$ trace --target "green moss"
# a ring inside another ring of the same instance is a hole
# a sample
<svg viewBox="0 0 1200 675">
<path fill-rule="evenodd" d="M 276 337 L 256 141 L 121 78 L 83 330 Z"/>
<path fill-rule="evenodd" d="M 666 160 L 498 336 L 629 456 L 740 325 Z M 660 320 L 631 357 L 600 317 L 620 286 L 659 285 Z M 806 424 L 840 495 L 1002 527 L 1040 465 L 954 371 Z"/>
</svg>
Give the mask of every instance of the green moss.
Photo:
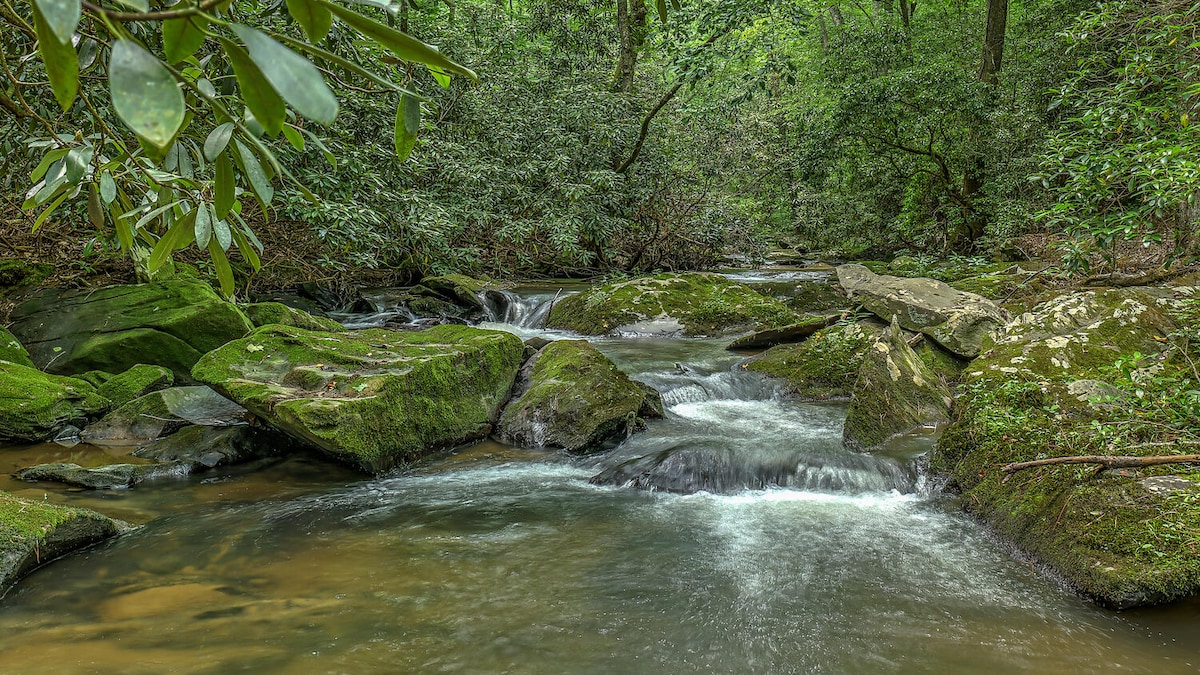
<svg viewBox="0 0 1200 675">
<path fill-rule="evenodd" d="M 109 402 L 97 393 L 93 386 L 81 380 L 45 374 L 35 369 L 0 360 L 0 440 L 37 442 L 50 438 L 56 430 L 68 424 L 84 425 L 89 417 L 97 416 L 109 407 Z"/>
<path fill-rule="evenodd" d="M 0 592 L 23 574 L 70 551 L 119 533 L 122 527 L 119 523 L 90 510 L 63 506 L 20 498 L 0 491 Z"/>
<path fill-rule="evenodd" d="M 547 320 L 547 327 L 570 330 L 587 335 L 601 335 L 638 322 L 675 318 L 681 325 L 684 335 L 722 335 L 749 328 L 756 330 L 785 326 L 797 322 L 797 315 L 778 300 L 762 296 L 748 287 L 715 274 L 701 273 L 664 274 L 608 284 L 562 299 L 554 305 Z"/>
<path fill-rule="evenodd" d="M 346 333 L 325 333 L 271 324 L 204 356 L 192 370 L 195 377 L 279 428 L 311 442 L 336 457 L 369 471 L 383 471 L 421 458 L 434 451 L 485 435 L 494 421 L 514 381 L 525 347 L 514 335 L 449 324 L 418 332 L 396 332 L 378 329 Z"/>
<path fill-rule="evenodd" d="M 21 365 L 32 367 L 34 365 L 28 353 L 18 340 L 6 329 L 0 325 L 0 360 L 8 361 Z"/>
<path fill-rule="evenodd" d="M 500 423 L 500 437 L 509 442 L 532 447 L 559 447 L 582 452 L 600 449 L 607 442 L 644 426 L 640 414 L 654 414 L 654 401 L 647 407 L 648 391 L 618 369 L 614 363 L 585 341 L 553 341 L 533 357 L 526 390 L 504 409 Z"/>
<path fill-rule="evenodd" d="M 50 264 L 35 262 L 12 258 L 0 259 L 0 297 L 5 297 L 16 291 L 32 287 L 45 281 L 53 272 L 53 268 Z"/>
<path fill-rule="evenodd" d="M 114 286 L 86 291 L 48 291 L 18 306 L 13 312 L 11 330 L 25 345 L 35 363 L 49 372 L 69 375 L 95 369 L 121 373 L 139 362 L 172 368 L 178 381 L 188 381 L 191 366 L 200 355 L 248 332 L 253 326 L 237 307 L 219 298 L 207 284 L 192 280 L 175 280 L 128 286 Z"/>
<path fill-rule="evenodd" d="M 852 304 L 841 289 L 834 284 L 824 283 L 808 282 L 797 284 L 791 297 L 785 301 L 788 307 L 797 312 L 821 312 L 848 309 Z"/>
<path fill-rule="evenodd" d="M 343 326 L 336 321 L 325 317 L 319 317 L 277 302 L 250 303 L 243 309 L 254 327 L 260 327 L 271 324 L 275 324 L 298 327 L 308 330 L 316 330 L 336 332 L 344 330 Z"/>
<path fill-rule="evenodd" d="M 111 377 L 97 387 L 98 393 L 108 399 L 114 407 L 119 407 L 148 393 L 171 386 L 174 382 L 174 376 L 171 370 L 158 366 L 138 364 L 120 374 Z"/>
<path fill-rule="evenodd" d="M 819 331 L 802 343 L 776 346 L 746 362 L 743 368 L 784 380 L 789 391 L 800 398 L 818 400 L 850 397 L 865 351 L 874 341 L 879 329 L 856 323 L 842 323 Z"/>
<path fill-rule="evenodd" d="M 91 370 L 73 376 L 74 378 L 82 380 L 98 388 L 104 383 L 111 379 L 114 375 L 108 372 L 99 370 Z"/>
</svg>

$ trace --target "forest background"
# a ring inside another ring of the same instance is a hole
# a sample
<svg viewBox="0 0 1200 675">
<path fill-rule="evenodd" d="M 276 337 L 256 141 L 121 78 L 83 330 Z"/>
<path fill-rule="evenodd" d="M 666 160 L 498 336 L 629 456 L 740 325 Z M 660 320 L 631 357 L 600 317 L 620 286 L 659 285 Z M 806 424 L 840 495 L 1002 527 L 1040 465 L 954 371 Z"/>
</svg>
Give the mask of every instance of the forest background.
<svg viewBox="0 0 1200 675">
<path fill-rule="evenodd" d="M 751 261 L 773 248 L 842 259 L 971 255 L 1007 260 L 1050 256 L 1067 272 L 1173 263 L 1198 253 L 1195 198 L 1200 182 L 1200 137 L 1192 125 L 1200 95 L 1200 5 L 1172 0 L 889 0 L 840 2 L 717 0 L 647 3 L 643 0 L 376 0 L 344 6 L 317 0 L 192 2 L 157 8 L 136 0 L 127 9 L 84 2 L 73 29 L 55 16 L 81 5 L 62 0 L 0 0 L 0 256 L 44 259 L 80 275 L 147 276 L 171 273 L 171 258 L 187 260 L 234 292 L 250 281 L 345 277 L 399 281 L 453 271 L 502 277 L 587 276 L 724 265 L 732 254 Z M 135 66 L 184 96 L 175 130 L 144 125 L 176 114 L 173 97 L 162 109 L 130 111 L 132 92 L 120 89 Z M 316 67 L 276 73 L 274 44 Z M 441 49 L 424 53 L 395 35 L 411 35 Z M 308 77 L 337 92 L 332 101 Z"/>
</svg>

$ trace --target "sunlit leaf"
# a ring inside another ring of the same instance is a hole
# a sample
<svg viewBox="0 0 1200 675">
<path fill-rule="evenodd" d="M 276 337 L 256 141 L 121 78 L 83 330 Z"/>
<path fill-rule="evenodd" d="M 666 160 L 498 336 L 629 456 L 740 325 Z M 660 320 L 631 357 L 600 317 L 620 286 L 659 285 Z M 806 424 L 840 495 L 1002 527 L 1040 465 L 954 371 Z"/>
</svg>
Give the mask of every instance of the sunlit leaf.
<svg viewBox="0 0 1200 675">
<path fill-rule="evenodd" d="M 232 66 L 244 101 L 262 127 L 273 136 L 278 134 L 285 120 L 285 105 L 283 100 L 275 90 L 259 68 L 242 47 L 230 40 L 222 38 L 220 41 Z"/>
<path fill-rule="evenodd" d="M 65 41 L 60 41 L 55 33 L 35 6 L 33 12 L 35 30 L 38 36 L 38 50 L 42 57 L 45 70 L 56 100 L 64 111 L 69 109 L 77 94 L 79 85 L 78 76 L 79 69 L 78 56 L 71 43 L 70 34 Z"/>
<path fill-rule="evenodd" d="M 338 106 L 336 98 L 319 71 L 310 61 L 259 31 L 241 24 L 232 24 L 231 28 L 248 48 L 250 56 L 273 87 L 300 115 L 323 124 L 331 124 L 336 117 Z"/>
<path fill-rule="evenodd" d="M 169 259 L 172 252 L 186 246 L 192 241 L 198 209 L 193 209 L 176 221 L 162 238 L 157 242 L 152 251 L 147 264 L 151 272 L 157 271 Z"/>
<path fill-rule="evenodd" d="M 332 20 L 332 14 L 328 9 L 314 0 L 286 0 L 288 12 L 302 28 L 311 43 L 315 44 L 323 40 L 331 28 Z"/>
<path fill-rule="evenodd" d="M 183 60 L 195 53 L 207 38 L 204 31 L 209 25 L 208 19 L 202 16 L 195 15 L 186 17 L 166 20 L 162 25 L 163 50 L 168 62 L 173 64 Z"/>
<path fill-rule="evenodd" d="M 118 40 L 112 47 L 109 63 L 109 81 L 112 104 L 118 115 L 142 140 L 160 150 L 166 150 L 183 123 L 185 114 L 184 99 L 173 76 L 159 60 L 139 45 L 129 40 Z"/>
<path fill-rule="evenodd" d="M 420 128 L 421 115 L 420 102 L 409 95 L 404 94 L 398 106 L 395 123 L 394 136 L 395 151 L 398 159 L 403 162 L 410 156 L 415 144 L 418 132 Z"/>
<path fill-rule="evenodd" d="M 219 220 L 212 223 L 212 227 L 213 235 L 223 250 L 227 252 L 232 242 L 232 236 L 228 225 L 224 220 Z"/>
<path fill-rule="evenodd" d="M 196 216 L 194 220 L 194 237 L 198 248 L 203 249 L 207 247 L 213 232 L 211 215 L 206 204 L 199 204 L 196 209 Z"/>
<path fill-rule="evenodd" d="M 116 197 L 116 187 L 115 182 L 111 175 L 108 171 L 104 171 L 101 175 L 100 182 L 100 195 L 105 205 L 113 204 L 112 203 Z"/>
<path fill-rule="evenodd" d="M 274 196 L 274 191 L 263 168 L 254 154 L 239 141 L 235 139 L 234 143 L 237 153 L 237 157 L 253 192 L 263 206 L 269 205 Z"/>
<path fill-rule="evenodd" d="M 223 152 L 232 136 L 234 129 L 234 124 L 231 122 L 226 122 L 217 126 L 206 138 L 203 149 L 205 158 L 209 161 L 215 161 L 218 156 Z"/>
</svg>

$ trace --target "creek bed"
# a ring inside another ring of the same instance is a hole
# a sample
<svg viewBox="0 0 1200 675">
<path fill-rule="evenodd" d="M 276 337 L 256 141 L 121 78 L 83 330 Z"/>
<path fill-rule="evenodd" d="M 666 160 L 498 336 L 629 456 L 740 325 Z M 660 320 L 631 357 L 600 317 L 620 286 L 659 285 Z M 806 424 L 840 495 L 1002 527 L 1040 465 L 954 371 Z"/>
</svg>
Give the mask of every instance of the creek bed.
<svg viewBox="0 0 1200 675">
<path fill-rule="evenodd" d="M 19 582 L 0 603 L 0 672 L 465 672 L 478 673 L 847 672 L 1195 672 L 1200 666 L 1200 602 L 1116 614 L 1095 608 L 1010 556 L 947 498 L 930 492 L 912 460 L 932 442 L 928 435 L 902 438 L 881 458 L 865 458 L 840 448 L 843 405 L 791 402 L 767 379 L 735 368 L 741 357 L 723 350 L 723 341 L 630 337 L 593 340 L 625 370 L 663 391 L 669 417 L 605 454 L 583 458 L 486 442 L 465 448 L 405 474 L 368 480 L 305 452 L 172 482 L 98 494 L 0 479 L 0 489 L 86 506 L 145 525 L 132 533 L 52 564 Z M 689 450 L 703 446 L 716 491 L 684 494 L 591 484 L 591 477 L 638 457 Z M 18 465 L 85 457 L 97 450 L 46 445 L 0 451 L 6 473 Z M 792 467 L 782 487 L 740 488 L 763 465 Z M 488 324 L 528 335 L 562 336 L 526 326 Z M 509 316 L 537 315 L 531 306 Z"/>
</svg>

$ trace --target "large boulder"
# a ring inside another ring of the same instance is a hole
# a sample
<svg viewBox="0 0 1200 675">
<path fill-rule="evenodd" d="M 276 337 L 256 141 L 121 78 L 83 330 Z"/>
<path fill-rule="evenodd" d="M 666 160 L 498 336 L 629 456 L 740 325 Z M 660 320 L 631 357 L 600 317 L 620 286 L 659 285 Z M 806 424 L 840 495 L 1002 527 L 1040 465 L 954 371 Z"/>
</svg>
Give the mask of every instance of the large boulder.
<svg viewBox="0 0 1200 675">
<path fill-rule="evenodd" d="M 275 427 L 311 443 L 336 458 L 369 472 L 382 472 L 489 433 L 514 382 L 525 345 L 513 334 L 453 325 L 406 333 L 377 329 L 335 334 L 270 324 L 205 355 L 193 368 L 193 375 Z"/>
<path fill-rule="evenodd" d="M 0 596 L 19 578 L 36 568 L 71 552 L 116 535 L 126 529 L 126 525 L 90 510 L 56 505 L 41 501 L 23 499 L 0 491 Z"/>
<path fill-rule="evenodd" d="M 88 383 L 77 379 L 46 374 L 33 368 L 6 361 L 0 361 L 0 441 L 37 442 L 53 438 L 57 431 L 69 425 L 83 426 L 89 418 L 103 413 L 109 406 L 109 402 L 97 393 L 94 387 Z"/>
<path fill-rule="evenodd" d="M 782 379 L 792 395 L 808 400 L 821 400 L 847 398 L 851 395 L 864 356 L 882 330 L 882 326 L 874 322 L 845 322 L 823 329 L 799 344 L 785 344 L 774 347 L 745 362 L 741 367 L 772 377 Z"/>
<path fill-rule="evenodd" d="M 522 370 L 513 401 L 503 410 L 496 436 L 505 442 L 528 447 L 554 447 L 576 452 L 598 450 L 644 426 L 643 418 L 663 417 L 661 398 L 645 385 L 631 380 L 609 359 L 584 340 L 565 340 L 551 342 L 530 358 Z"/>
<path fill-rule="evenodd" d="M 21 343 L 6 329 L 0 325 L 0 361 L 8 361 L 20 365 L 31 367 L 35 367 L 28 353 Z"/>
<path fill-rule="evenodd" d="M 947 349 L 962 356 L 973 357 L 980 353 L 984 339 L 1004 323 L 1003 312 L 992 302 L 981 296 L 957 290 L 943 282 L 924 278 L 905 278 L 876 274 L 863 265 L 849 264 L 837 267 L 838 281 L 853 300 L 860 302 L 865 308 L 889 323 L 895 316 L 903 328 L 923 333 Z"/>
<path fill-rule="evenodd" d="M 1117 608 L 1164 602 L 1200 592 L 1200 562 L 1193 545 L 1200 536 L 1200 512 L 1150 487 L 1134 473 L 1104 472 L 1074 465 L 1046 466 L 1008 475 L 999 469 L 1008 463 L 1061 456 L 1168 453 L 1176 449 L 1166 444 L 1109 443 L 1139 421 L 1131 410 L 1136 381 L 1156 401 L 1152 388 L 1156 373 L 1192 374 L 1192 364 L 1186 353 L 1169 346 L 1177 329 L 1195 335 L 1198 300 L 1192 300 L 1191 324 L 1180 323 L 1189 313 L 1175 311 L 1179 300 L 1163 289 L 1127 289 L 1069 293 L 1049 300 L 1007 323 L 985 346 L 985 352 L 966 367 L 950 423 L 931 454 L 931 470 L 949 477 L 950 487 L 963 493 L 962 504 L 1032 559 L 1037 560 L 1082 593 L 1104 605 Z M 1112 367 L 1120 359 L 1134 364 L 1130 372 Z M 1152 433 L 1156 426 L 1148 423 L 1142 433 Z"/>
<path fill-rule="evenodd" d="M 246 424 L 247 414 L 245 409 L 206 386 L 187 386 L 170 388 L 152 392 L 132 400 L 109 413 L 83 430 L 82 438 L 88 442 L 105 445 L 136 445 L 170 435 L 185 427 L 195 425 L 220 427 Z"/>
<path fill-rule="evenodd" d="M 318 330 L 335 332 L 344 330 L 343 326 L 335 320 L 322 316 L 317 316 L 306 311 L 290 307 L 280 302 L 260 302 L 246 305 L 243 310 L 255 328 L 271 324 L 278 324 L 302 328 L 308 330 Z"/>
<path fill-rule="evenodd" d="M 850 406 L 843 430 L 843 441 L 847 447 L 861 451 L 877 447 L 890 438 L 924 424 L 942 422 L 948 420 L 951 397 L 947 387 L 909 345 L 897 321 L 893 320 L 889 330 L 879 337 L 866 351 L 855 382 Z"/>
<path fill-rule="evenodd" d="M 562 299 L 555 303 L 547 318 L 546 327 L 569 330 L 586 335 L 630 333 L 701 335 L 712 336 L 787 326 L 797 321 L 797 315 L 778 300 L 761 295 L 748 287 L 712 273 L 686 273 L 682 274 L 662 274 L 603 285 Z"/>
<path fill-rule="evenodd" d="M 49 373 L 69 375 L 92 370 L 120 373 L 139 363 L 169 367 L 180 381 L 190 381 L 190 368 L 203 354 L 245 334 L 253 327 L 244 314 L 234 305 L 221 299 L 206 283 L 193 280 L 173 280 L 136 285 L 113 286 L 91 290 L 48 289 L 13 309 L 11 330 L 27 348 L 35 364 Z"/>
</svg>

